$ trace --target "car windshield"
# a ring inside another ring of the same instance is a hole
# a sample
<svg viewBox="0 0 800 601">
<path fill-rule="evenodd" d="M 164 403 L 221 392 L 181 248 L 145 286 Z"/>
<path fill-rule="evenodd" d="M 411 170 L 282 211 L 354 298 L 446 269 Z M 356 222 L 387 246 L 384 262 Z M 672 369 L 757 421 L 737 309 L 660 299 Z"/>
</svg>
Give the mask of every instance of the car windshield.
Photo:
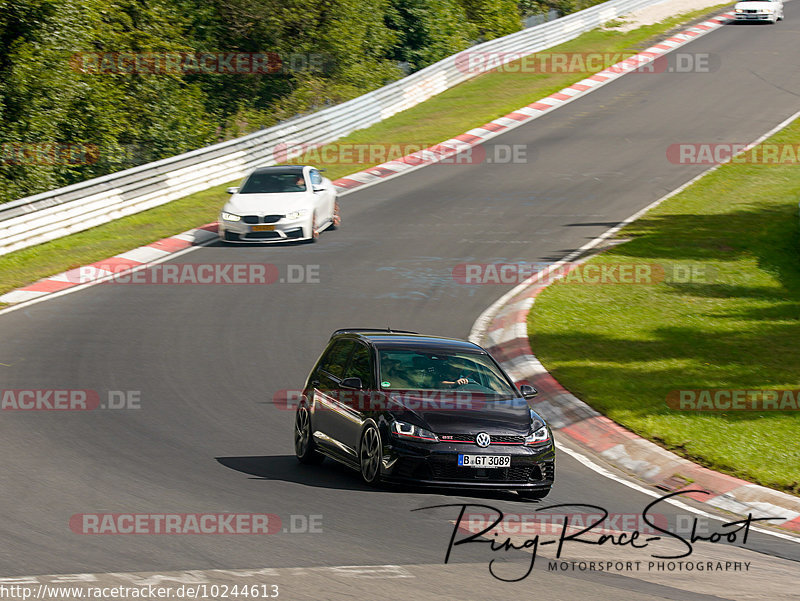
<svg viewBox="0 0 800 601">
<path fill-rule="evenodd" d="M 491 358 L 484 354 L 459 351 L 446 351 L 437 352 L 407 349 L 384 349 L 379 352 L 380 366 L 381 388 L 385 390 L 450 390 L 467 391 L 506 398 L 512 398 L 518 395 L 499 370 Z"/>
<path fill-rule="evenodd" d="M 294 192 L 301 192 L 306 191 L 306 185 L 302 173 L 297 172 L 295 173 L 254 173 L 249 176 L 239 192 L 241 194 L 279 193 Z"/>
</svg>

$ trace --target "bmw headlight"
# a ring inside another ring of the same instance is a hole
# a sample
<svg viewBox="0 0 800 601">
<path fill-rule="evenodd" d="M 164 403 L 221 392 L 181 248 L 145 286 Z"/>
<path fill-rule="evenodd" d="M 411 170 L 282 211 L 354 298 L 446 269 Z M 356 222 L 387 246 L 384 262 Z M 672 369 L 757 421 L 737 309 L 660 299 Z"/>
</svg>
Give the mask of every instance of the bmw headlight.
<svg viewBox="0 0 800 601">
<path fill-rule="evenodd" d="M 241 217 L 237 215 L 222 211 L 221 216 L 224 221 L 237 222 L 241 220 Z"/>
<path fill-rule="evenodd" d="M 406 422 L 398 421 L 392 422 L 392 433 L 397 436 L 403 438 L 407 438 L 429 442 L 438 442 L 439 440 L 435 433 L 428 430 Z"/>
<path fill-rule="evenodd" d="M 301 210 L 292 211 L 286 214 L 286 218 L 291 220 L 295 220 L 305 216 L 309 213 L 307 209 L 299 209 Z"/>
<path fill-rule="evenodd" d="M 742 9 L 737 8 L 736 10 L 735 8 L 735 12 L 738 13 L 742 13 L 745 11 Z"/>
</svg>

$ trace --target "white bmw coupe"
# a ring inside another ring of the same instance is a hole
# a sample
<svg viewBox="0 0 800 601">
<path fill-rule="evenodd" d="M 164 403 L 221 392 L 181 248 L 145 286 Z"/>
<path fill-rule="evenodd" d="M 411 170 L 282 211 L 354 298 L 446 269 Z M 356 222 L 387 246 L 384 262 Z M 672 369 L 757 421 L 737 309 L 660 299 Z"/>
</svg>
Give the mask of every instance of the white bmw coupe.
<svg viewBox="0 0 800 601">
<path fill-rule="evenodd" d="M 255 169 L 245 179 L 240 187 L 226 190 L 231 196 L 222 209 L 219 219 L 219 237 L 226 242 L 261 243 L 300 240 L 314 242 L 322 230 L 339 225 L 340 221 L 336 190 L 331 181 L 323 177 L 319 170 L 309 166 L 282 165 Z"/>
<path fill-rule="evenodd" d="M 765 21 L 773 24 L 784 19 L 784 8 L 782 0 L 746 0 L 735 5 L 735 21 Z"/>
</svg>

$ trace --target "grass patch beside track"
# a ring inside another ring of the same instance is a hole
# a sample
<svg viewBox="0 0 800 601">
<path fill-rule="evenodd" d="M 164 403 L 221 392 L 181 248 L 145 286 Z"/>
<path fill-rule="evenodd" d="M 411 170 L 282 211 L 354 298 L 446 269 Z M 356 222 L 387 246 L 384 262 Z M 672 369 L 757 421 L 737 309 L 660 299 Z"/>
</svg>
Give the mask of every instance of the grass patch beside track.
<svg viewBox="0 0 800 601">
<path fill-rule="evenodd" d="M 545 366 L 567 389 L 618 423 L 676 453 L 714 469 L 784 491 L 800 494 L 800 412 L 697 412 L 670 410 L 665 403 L 669 391 L 687 389 L 800 389 L 800 226 L 797 209 L 800 198 L 800 165 L 726 164 L 623 229 L 618 237 L 630 240 L 596 256 L 588 264 L 643 263 L 667 265 L 695 265 L 707 274 L 694 283 L 659 283 L 655 285 L 552 285 L 539 296 L 527 321 L 533 350 Z M 800 119 L 766 142 L 796 144 L 800 143 Z"/>
<path fill-rule="evenodd" d="M 455 136 L 515 110 L 583 79 L 592 72 L 578 73 L 489 73 L 472 79 L 371 127 L 353 133 L 333 144 L 432 145 Z M 5 255 L 0 258 L 0 294 L 57 273 L 102 259 L 215 220 L 225 198 L 224 189 L 238 182 L 232 182 L 176 200 L 162 206 L 57 240 Z M 654 39 L 679 26 L 714 12 L 727 4 L 700 10 L 677 16 L 666 21 L 624 33 L 613 31 L 595 30 L 545 52 L 582 53 L 635 53 L 650 45 Z M 327 177 L 334 179 L 371 167 L 376 163 L 325 164 Z"/>
</svg>

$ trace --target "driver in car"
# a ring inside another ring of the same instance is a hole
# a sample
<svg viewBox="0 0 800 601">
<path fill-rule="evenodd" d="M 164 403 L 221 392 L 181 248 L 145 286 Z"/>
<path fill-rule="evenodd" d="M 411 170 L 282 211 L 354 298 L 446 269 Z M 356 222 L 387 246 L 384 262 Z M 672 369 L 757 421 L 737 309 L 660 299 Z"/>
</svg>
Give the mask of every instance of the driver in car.
<svg viewBox="0 0 800 601">
<path fill-rule="evenodd" d="M 461 386 L 475 381 L 465 375 L 464 370 L 460 370 L 452 366 L 448 366 L 447 372 L 445 377 L 449 378 L 441 382 L 442 385 L 452 387 Z"/>
</svg>

